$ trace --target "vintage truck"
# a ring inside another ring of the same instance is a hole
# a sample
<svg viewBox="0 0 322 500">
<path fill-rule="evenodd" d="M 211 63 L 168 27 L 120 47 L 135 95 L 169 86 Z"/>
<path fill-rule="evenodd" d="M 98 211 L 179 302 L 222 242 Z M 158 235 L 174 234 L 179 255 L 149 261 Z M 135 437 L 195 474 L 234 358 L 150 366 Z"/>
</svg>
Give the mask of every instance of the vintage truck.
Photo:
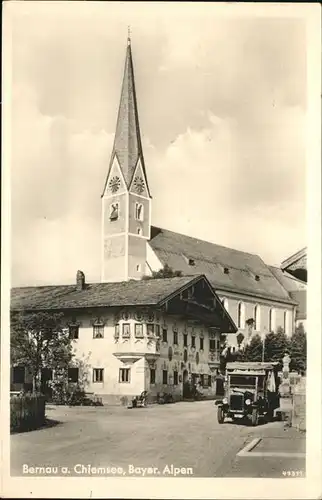
<svg viewBox="0 0 322 500">
<path fill-rule="evenodd" d="M 231 362 L 226 364 L 225 393 L 223 399 L 216 401 L 217 411 L 217 419 L 220 424 L 224 423 L 226 417 L 234 420 L 238 420 L 250 421 L 254 427 L 259 423 L 259 419 L 264 419 L 268 421 L 273 419 L 275 409 L 279 407 L 279 396 L 278 387 L 279 383 L 278 370 L 279 363 L 255 362 Z"/>
</svg>

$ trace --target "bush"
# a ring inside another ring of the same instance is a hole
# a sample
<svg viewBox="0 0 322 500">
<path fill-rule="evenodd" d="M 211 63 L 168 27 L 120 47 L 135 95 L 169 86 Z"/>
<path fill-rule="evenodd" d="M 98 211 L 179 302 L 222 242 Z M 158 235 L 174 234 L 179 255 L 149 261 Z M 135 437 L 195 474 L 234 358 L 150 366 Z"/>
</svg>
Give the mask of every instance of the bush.
<svg viewBox="0 0 322 500">
<path fill-rule="evenodd" d="M 24 395 L 22 394 L 18 396 L 14 395 L 10 397 L 10 427 L 11 431 L 20 431 L 36 429 L 45 424 L 45 396 L 38 394 L 28 394 Z"/>
</svg>

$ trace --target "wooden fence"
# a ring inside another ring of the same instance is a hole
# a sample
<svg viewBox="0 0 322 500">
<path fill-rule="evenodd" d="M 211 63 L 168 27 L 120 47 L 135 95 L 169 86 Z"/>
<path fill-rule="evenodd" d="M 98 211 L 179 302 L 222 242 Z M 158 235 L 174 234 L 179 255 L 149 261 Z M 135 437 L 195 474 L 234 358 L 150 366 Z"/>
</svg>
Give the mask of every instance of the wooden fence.
<svg viewBox="0 0 322 500">
<path fill-rule="evenodd" d="M 45 422 L 45 396 L 41 395 L 11 395 L 10 400 L 10 426 L 11 432 L 14 432 L 35 429 L 42 426 Z"/>
</svg>

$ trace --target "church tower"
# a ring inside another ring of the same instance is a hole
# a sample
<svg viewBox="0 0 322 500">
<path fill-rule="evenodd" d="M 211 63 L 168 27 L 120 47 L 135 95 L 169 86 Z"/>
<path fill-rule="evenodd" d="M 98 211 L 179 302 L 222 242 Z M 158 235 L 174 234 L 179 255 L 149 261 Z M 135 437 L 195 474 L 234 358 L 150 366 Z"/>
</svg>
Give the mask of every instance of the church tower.
<svg viewBox="0 0 322 500">
<path fill-rule="evenodd" d="M 128 37 L 124 73 L 113 148 L 109 168 L 102 195 L 102 264 L 101 281 L 106 282 L 120 281 L 132 279 L 139 279 L 146 274 L 146 262 L 147 242 L 150 238 L 151 212 L 151 198 L 145 168 L 140 132 L 135 86 L 130 36 Z"/>
</svg>

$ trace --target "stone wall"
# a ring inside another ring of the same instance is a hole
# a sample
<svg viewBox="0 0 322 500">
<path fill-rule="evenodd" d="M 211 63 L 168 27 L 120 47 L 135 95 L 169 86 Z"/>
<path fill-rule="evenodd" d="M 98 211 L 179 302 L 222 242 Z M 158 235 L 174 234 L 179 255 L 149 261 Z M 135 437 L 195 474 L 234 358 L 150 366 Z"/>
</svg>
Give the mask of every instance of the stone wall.
<svg viewBox="0 0 322 500">
<path fill-rule="evenodd" d="M 306 431 L 306 380 L 304 376 L 298 384 L 294 386 L 293 391 L 293 400 L 292 423 L 292 427 L 294 427 L 301 431 Z"/>
</svg>

